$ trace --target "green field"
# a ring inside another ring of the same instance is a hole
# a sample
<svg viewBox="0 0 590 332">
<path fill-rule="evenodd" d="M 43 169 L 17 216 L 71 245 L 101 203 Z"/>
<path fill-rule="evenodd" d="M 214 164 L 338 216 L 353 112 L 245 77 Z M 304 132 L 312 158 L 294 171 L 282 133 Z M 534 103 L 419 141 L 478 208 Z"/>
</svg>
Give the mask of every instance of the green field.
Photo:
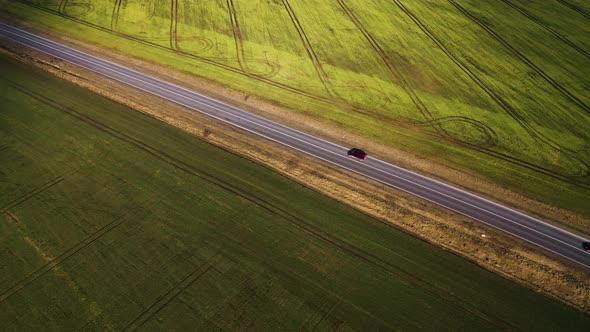
<svg viewBox="0 0 590 332">
<path fill-rule="evenodd" d="M 0 221 L 0 319 L 3 331 L 46 330 L 218 330 L 462 330 L 473 331 L 506 329 L 583 331 L 590 323 L 590 317 L 522 287 L 293 182 L 257 164 L 207 144 L 186 133 L 7 57 L 0 56 Z"/>
<path fill-rule="evenodd" d="M 207 1 L 87 0 L 0 0 L 0 7 L 5 15 L 20 18 L 51 30 L 217 81 L 231 88 L 260 96 L 383 143 L 471 172 L 480 174 L 501 185 L 534 198 L 590 216 L 590 173 L 590 5 L 585 1 L 562 0 L 500 0 L 496 1 L 454 0 L 409 1 L 405 0 L 211 0 Z"/>
</svg>

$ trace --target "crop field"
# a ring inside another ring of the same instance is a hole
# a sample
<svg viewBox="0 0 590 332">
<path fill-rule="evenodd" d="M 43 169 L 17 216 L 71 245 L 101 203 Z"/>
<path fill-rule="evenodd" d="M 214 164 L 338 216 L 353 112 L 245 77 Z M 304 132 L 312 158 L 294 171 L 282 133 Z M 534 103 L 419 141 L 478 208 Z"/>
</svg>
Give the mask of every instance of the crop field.
<svg viewBox="0 0 590 332">
<path fill-rule="evenodd" d="M 0 59 L 0 226 L 0 320 L 3 330 L 258 330 L 468 330 L 473 331 L 507 329 L 585 331 L 590 317 L 499 277 L 468 262 L 325 197 L 252 162 L 205 143 L 188 134 L 2 55 Z"/>
<path fill-rule="evenodd" d="M 2 13 L 134 56 L 157 62 L 222 83 L 233 89 L 260 96 L 378 141 L 482 175 L 501 185 L 548 203 L 590 215 L 587 198 L 590 194 L 590 4 L 577 0 L 428 0 L 418 1 L 396 0 L 170 0 L 0 0 Z"/>
</svg>

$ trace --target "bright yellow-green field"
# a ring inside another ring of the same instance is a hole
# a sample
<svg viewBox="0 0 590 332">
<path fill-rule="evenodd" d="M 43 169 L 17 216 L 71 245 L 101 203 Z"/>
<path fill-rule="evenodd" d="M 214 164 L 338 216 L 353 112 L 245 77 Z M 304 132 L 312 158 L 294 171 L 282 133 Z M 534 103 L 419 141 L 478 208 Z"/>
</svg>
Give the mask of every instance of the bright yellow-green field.
<svg viewBox="0 0 590 332">
<path fill-rule="evenodd" d="M 207 0 L 137 1 L 73 0 L 12 1 L 0 0 L 3 15 L 23 19 L 42 27 L 137 57 L 153 61 L 219 82 L 239 91 L 259 96 L 373 139 L 463 170 L 480 174 L 499 184 L 545 202 L 590 216 L 590 172 L 590 5 L 580 0 L 422 0 Z"/>
</svg>

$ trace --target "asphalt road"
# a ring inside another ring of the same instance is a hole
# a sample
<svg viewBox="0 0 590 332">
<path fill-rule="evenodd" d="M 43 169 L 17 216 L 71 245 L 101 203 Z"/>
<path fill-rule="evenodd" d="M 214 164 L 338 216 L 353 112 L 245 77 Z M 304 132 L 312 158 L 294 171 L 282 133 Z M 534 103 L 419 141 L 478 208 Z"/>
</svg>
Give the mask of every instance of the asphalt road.
<svg viewBox="0 0 590 332">
<path fill-rule="evenodd" d="M 178 86 L 68 47 L 19 29 L 0 23 L 0 36 L 7 38 L 50 55 L 184 106 L 196 112 L 200 112 L 296 150 L 303 154 L 309 155 L 365 176 L 390 186 L 412 194 L 527 241 L 539 247 L 577 263 L 580 267 L 590 269 L 590 253 L 585 252 L 581 246 L 583 241 L 589 241 L 577 235 L 481 197 L 372 157 L 362 162 L 348 157 L 346 153 L 349 147 L 343 147 L 244 111 Z"/>
</svg>

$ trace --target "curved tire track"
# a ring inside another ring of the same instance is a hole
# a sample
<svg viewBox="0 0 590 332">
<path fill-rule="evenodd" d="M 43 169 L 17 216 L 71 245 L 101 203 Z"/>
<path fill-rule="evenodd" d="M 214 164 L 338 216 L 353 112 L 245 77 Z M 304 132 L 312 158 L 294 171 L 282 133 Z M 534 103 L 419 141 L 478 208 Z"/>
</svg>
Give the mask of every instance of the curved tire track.
<svg viewBox="0 0 590 332">
<path fill-rule="evenodd" d="M 443 117 L 437 118 L 428 121 L 415 123 L 418 126 L 436 126 L 441 127 L 449 137 L 447 138 L 454 142 L 466 144 L 473 148 L 492 148 L 497 144 L 498 140 L 497 133 L 490 127 L 478 121 L 468 117 L 460 116 L 447 116 Z M 481 133 L 483 138 L 480 142 L 468 141 L 456 138 L 453 134 L 449 134 L 448 131 L 444 126 L 445 124 L 454 122 L 468 124 Z"/>
<path fill-rule="evenodd" d="M 399 0 L 392 0 L 418 27 L 426 36 L 430 38 L 443 53 L 457 66 L 500 107 L 508 114 L 536 141 L 540 144 L 550 148 L 555 151 L 563 151 L 571 159 L 576 161 L 583 169 L 579 176 L 587 176 L 590 169 L 589 165 L 575 155 L 575 151 L 562 147 L 558 144 L 547 138 L 530 125 L 522 115 L 509 103 L 500 95 L 480 78 L 464 63 L 450 51 L 440 38 L 433 33 L 422 21 Z M 555 173 L 555 172 L 543 167 L 537 167 L 546 173 Z M 576 183 L 580 181 L 571 180 L 570 176 L 560 176 L 570 179 L 570 183 Z M 534 165 L 526 161 L 523 165 Z M 505 154 L 499 154 L 505 156 Z"/>
<path fill-rule="evenodd" d="M 445 117 L 446 120 L 440 119 L 436 119 L 421 99 L 410 86 L 406 78 L 391 62 L 387 54 L 373 36 L 360 21 L 354 13 L 343 0 L 336 0 L 344 12 L 355 25 L 369 43 L 375 52 L 382 60 L 395 80 L 401 83 L 400 85 L 406 94 L 412 101 L 415 107 L 427 121 L 418 123 L 419 126 L 431 126 L 438 132 L 440 136 L 444 137 L 453 141 L 460 141 L 467 144 L 481 146 L 491 147 L 497 143 L 497 136 L 493 129 L 476 120 L 465 117 Z M 483 127 L 486 138 L 485 142 L 478 144 L 475 142 L 469 142 L 459 139 L 447 131 L 444 127 L 440 125 L 443 121 L 465 121 L 472 125 L 476 124 L 476 128 L 481 131 Z"/>
<path fill-rule="evenodd" d="M 264 77 L 271 77 L 277 74 L 279 70 L 279 66 L 270 62 L 269 60 L 257 59 L 247 60 L 244 44 L 242 31 L 240 26 L 236 9 L 233 0 L 226 0 L 229 15 L 232 28 L 238 63 L 240 68 L 249 75 L 256 75 Z M 248 62 L 257 62 L 262 64 L 268 68 L 268 70 L 263 72 L 257 72 L 248 67 Z"/>
</svg>

